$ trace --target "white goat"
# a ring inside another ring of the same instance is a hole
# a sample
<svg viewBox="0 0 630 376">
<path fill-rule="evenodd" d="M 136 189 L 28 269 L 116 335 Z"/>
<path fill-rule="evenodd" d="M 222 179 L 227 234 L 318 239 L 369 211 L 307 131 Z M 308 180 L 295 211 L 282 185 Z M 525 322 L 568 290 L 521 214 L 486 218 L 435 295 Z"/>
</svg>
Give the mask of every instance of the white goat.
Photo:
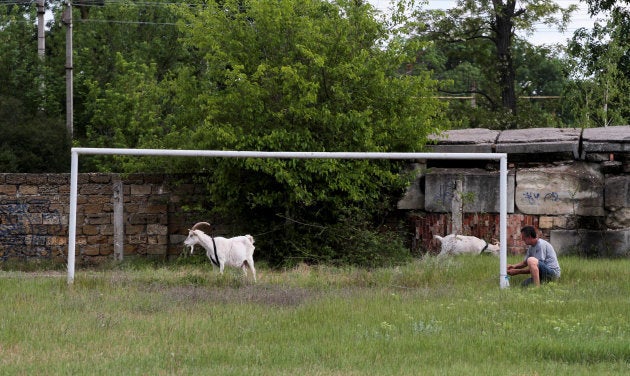
<svg viewBox="0 0 630 376">
<path fill-rule="evenodd" d="M 487 251 L 498 257 L 499 253 L 500 247 L 498 242 L 494 244 L 487 243 L 486 241 L 473 236 L 468 236 L 451 234 L 443 237 L 434 234 L 434 238 L 441 242 L 441 251 L 438 255 L 439 258 L 448 255 L 455 255 L 466 254 L 477 255 Z"/>
<path fill-rule="evenodd" d="M 184 242 L 185 245 L 191 248 L 191 254 L 193 253 L 195 245 L 199 244 L 206 249 L 206 254 L 213 264 L 220 267 L 219 268 L 222 275 L 226 264 L 230 266 L 242 269 L 246 277 L 248 267 L 251 271 L 255 282 L 256 280 L 256 272 L 254 264 L 253 255 L 255 247 L 253 244 L 255 239 L 250 235 L 239 236 L 231 238 L 217 237 L 212 237 L 197 228 L 203 224 L 211 226 L 205 222 L 200 222 L 193 226 Z"/>
</svg>

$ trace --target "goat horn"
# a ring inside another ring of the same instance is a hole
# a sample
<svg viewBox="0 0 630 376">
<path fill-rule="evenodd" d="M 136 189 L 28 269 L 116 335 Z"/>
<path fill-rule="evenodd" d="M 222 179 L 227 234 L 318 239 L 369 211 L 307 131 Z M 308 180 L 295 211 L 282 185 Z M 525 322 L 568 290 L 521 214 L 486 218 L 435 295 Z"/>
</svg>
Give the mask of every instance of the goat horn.
<svg viewBox="0 0 630 376">
<path fill-rule="evenodd" d="M 194 230 L 198 229 L 200 226 L 205 225 L 209 227 L 209 228 L 213 228 L 212 227 L 208 222 L 197 222 L 191 229 L 191 231 Z"/>
</svg>

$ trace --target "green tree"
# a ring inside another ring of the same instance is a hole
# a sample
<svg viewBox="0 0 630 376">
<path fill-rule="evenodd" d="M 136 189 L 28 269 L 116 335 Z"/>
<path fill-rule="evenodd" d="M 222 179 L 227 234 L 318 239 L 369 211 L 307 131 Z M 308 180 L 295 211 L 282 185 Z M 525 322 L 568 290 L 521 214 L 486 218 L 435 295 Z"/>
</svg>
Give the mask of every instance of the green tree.
<svg viewBox="0 0 630 376">
<path fill-rule="evenodd" d="M 495 58 L 491 44 L 481 38 L 464 44 L 447 42 L 439 39 L 432 41 L 419 52 L 415 65 L 423 70 L 430 69 L 440 84 L 439 90 L 443 99 L 448 103 L 447 115 L 455 128 L 478 128 L 505 129 L 507 119 L 514 122 L 521 128 L 548 126 L 562 126 L 564 118 L 560 112 L 561 105 L 559 97 L 565 88 L 569 84 L 561 49 L 549 46 L 535 46 L 521 39 L 515 39 L 513 57 L 515 69 L 515 88 L 519 107 L 523 109 L 516 114 L 507 114 L 503 111 L 499 100 L 500 90 L 495 80 L 496 71 L 486 68 L 492 65 Z"/>
<path fill-rule="evenodd" d="M 434 99 L 435 83 L 425 74 L 408 75 L 400 73 L 398 68 L 413 59 L 417 46 L 405 44 L 401 37 L 390 38 L 386 25 L 378 21 L 371 6 L 354 1 L 287 0 L 242 2 L 228 0 L 203 7 L 180 7 L 182 40 L 186 48 L 202 57 L 203 68 L 191 74 L 190 69 L 179 69 L 171 82 L 185 82 L 194 95 L 185 93 L 188 104 L 196 109 L 196 118 L 189 116 L 186 123 L 174 119 L 167 127 L 156 130 L 139 146 L 164 148 L 311 151 L 364 151 L 397 152 L 421 150 L 429 134 L 439 131 L 441 104 Z M 177 168 L 206 169 L 212 173 L 208 184 L 218 211 L 246 220 L 247 228 L 266 232 L 280 227 L 282 233 L 272 233 L 260 239 L 271 262 L 297 258 L 309 261 L 336 260 L 363 252 L 373 238 L 362 232 L 381 217 L 403 191 L 404 181 L 399 174 L 401 163 L 372 161 L 296 160 L 247 160 L 186 161 Z M 391 248 L 391 242 L 380 242 L 383 252 Z M 379 254 L 371 252 L 370 261 Z"/>
<path fill-rule="evenodd" d="M 46 61 L 42 61 L 37 53 L 37 30 L 35 24 L 35 8 L 28 4 L 16 6 L 0 5 L 0 94 L 0 172 L 59 172 L 68 170 L 69 147 L 70 143 L 66 136 L 63 116 L 58 109 L 54 86 L 54 75 Z"/>
<path fill-rule="evenodd" d="M 628 66 L 630 46 L 625 35 L 624 29 L 611 20 L 605 25 L 596 24 L 590 32 L 585 29 L 577 30 L 569 45 L 568 52 L 571 59 L 574 80 L 566 95 L 567 101 L 570 105 L 570 112 L 579 126 L 586 127 L 599 127 L 614 124 L 626 124 L 630 118 L 630 102 L 627 97 L 627 93 L 630 88 L 630 71 Z"/>
<path fill-rule="evenodd" d="M 627 93 L 630 88 L 630 43 L 628 37 L 630 33 L 630 11 L 627 6 L 629 1 L 589 0 L 589 11 L 592 16 L 599 15 L 606 16 L 602 21 L 595 24 L 592 30 L 580 29 L 576 31 L 568 47 L 568 53 L 574 78 L 572 87 L 568 91 L 566 97 L 571 105 L 568 111 L 575 119 L 576 123 L 583 127 L 604 126 L 612 124 L 626 124 L 630 118 L 630 104 L 627 98 Z"/>
<path fill-rule="evenodd" d="M 491 1 L 459 0 L 454 8 L 446 10 L 428 10 L 418 9 L 415 15 L 420 22 L 419 33 L 428 39 L 443 44 L 452 44 L 460 46 L 452 48 L 466 49 L 465 45 L 476 46 L 486 58 L 488 50 L 492 52 L 492 61 L 482 67 L 492 79 L 492 83 L 487 83 L 486 88 L 493 84 L 498 94 L 481 92 L 495 104 L 500 102 L 500 116 L 503 120 L 503 127 L 512 128 L 516 127 L 517 103 L 516 73 L 517 69 L 514 64 L 514 36 L 516 30 L 532 32 L 537 22 L 564 28 L 571 13 L 576 9 L 575 5 L 563 8 L 551 0 L 531 0 L 518 3 L 514 0 L 495 0 Z M 477 91 L 476 87 L 471 91 Z"/>
<path fill-rule="evenodd" d="M 151 82 L 160 82 L 174 69 L 181 66 L 194 66 L 195 62 L 189 60 L 189 54 L 178 42 L 179 32 L 176 26 L 177 17 L 172 8 L 174 2 L 152 1 L 135 2 L 119 1 L 104 2 L 95 0 L 79 2 L 73 9 L 74 107 L 74 122 L 75 138 L 80 142 L 95 146 L 108 146 L 125 145 L 133 148 L 138 142 L 133 139 L 122 140 L 123 134 L 116 134 L 116 126 L 120 126 L 121 121 L 140 123 L 150 116 L 159 118 L 169 113 L 169 107 L 164 105 L 157 111 L 159 101 L 154 96 L 161 94 L 152 92 Z M 58 76 L 63 80 L 65 74 L 66 27 L 61 21 L 61 14 L 64 8 L 62 1 L 53 1 L 54 17 L 47 41 L 50 65 L 58 68 Z M 151 108 L 146 109 L 133 101 L 135 97 Z M 152 128 L 152 122 L 139 127 Z M 60 95 L 65 96 L 65 90 L 59 90 Z M 139 132 L 130 132 L 139 138 Z M 66 87 L 62 80 L 61 88 Z M 117 111 L 117 104 L 122 107 Z"/>
</svg>

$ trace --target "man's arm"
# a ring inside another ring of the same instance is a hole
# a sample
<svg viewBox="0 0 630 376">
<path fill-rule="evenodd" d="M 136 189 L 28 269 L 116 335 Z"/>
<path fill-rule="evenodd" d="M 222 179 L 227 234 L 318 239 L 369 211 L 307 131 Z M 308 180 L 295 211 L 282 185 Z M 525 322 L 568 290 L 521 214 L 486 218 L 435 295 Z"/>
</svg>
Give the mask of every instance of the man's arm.
<svg viewBox="0 0 630 376">
<path fill-rule="evenodd" d="M 527 264 L 526 261 L 522 261 L 522 262 L 515 264 L 508 264 L 507 267 L 508 271 L 510 269 L 521 269 L 528 265 Z"/>
</svg>

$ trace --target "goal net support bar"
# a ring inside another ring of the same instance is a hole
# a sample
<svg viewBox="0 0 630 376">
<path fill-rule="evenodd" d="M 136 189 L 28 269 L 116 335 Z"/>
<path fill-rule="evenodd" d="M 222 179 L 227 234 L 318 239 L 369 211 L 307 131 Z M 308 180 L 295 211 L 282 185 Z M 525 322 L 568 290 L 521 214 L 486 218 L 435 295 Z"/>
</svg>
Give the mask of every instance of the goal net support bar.
<svg viewBox="0 0 630 376">
<path fill-rule="evenodd" d="M 73 285 L 75 274 L 77 201 L 78 189 L 78 171 L 79 155 L 118 155 L 141 156 L 177 157 L 245 158 L 300 159 L 351 159 L 408 160 L 428 159 L 449 160 L 496 160 L 500 162 L 499 196 L 500 204 L 500 236 L 500 263 L 499 282 L 500 288 L 510 287 L 507 275 L 507 153 L 418 153 L 412 152 L 404 153 L 364 152 L 281 152 L 247 151 L 197 150 L 128 149 L 112 148 L 71 148 L 71 157 L 70 201 L 67 267 L 67 283 Z"/>
</svg>

